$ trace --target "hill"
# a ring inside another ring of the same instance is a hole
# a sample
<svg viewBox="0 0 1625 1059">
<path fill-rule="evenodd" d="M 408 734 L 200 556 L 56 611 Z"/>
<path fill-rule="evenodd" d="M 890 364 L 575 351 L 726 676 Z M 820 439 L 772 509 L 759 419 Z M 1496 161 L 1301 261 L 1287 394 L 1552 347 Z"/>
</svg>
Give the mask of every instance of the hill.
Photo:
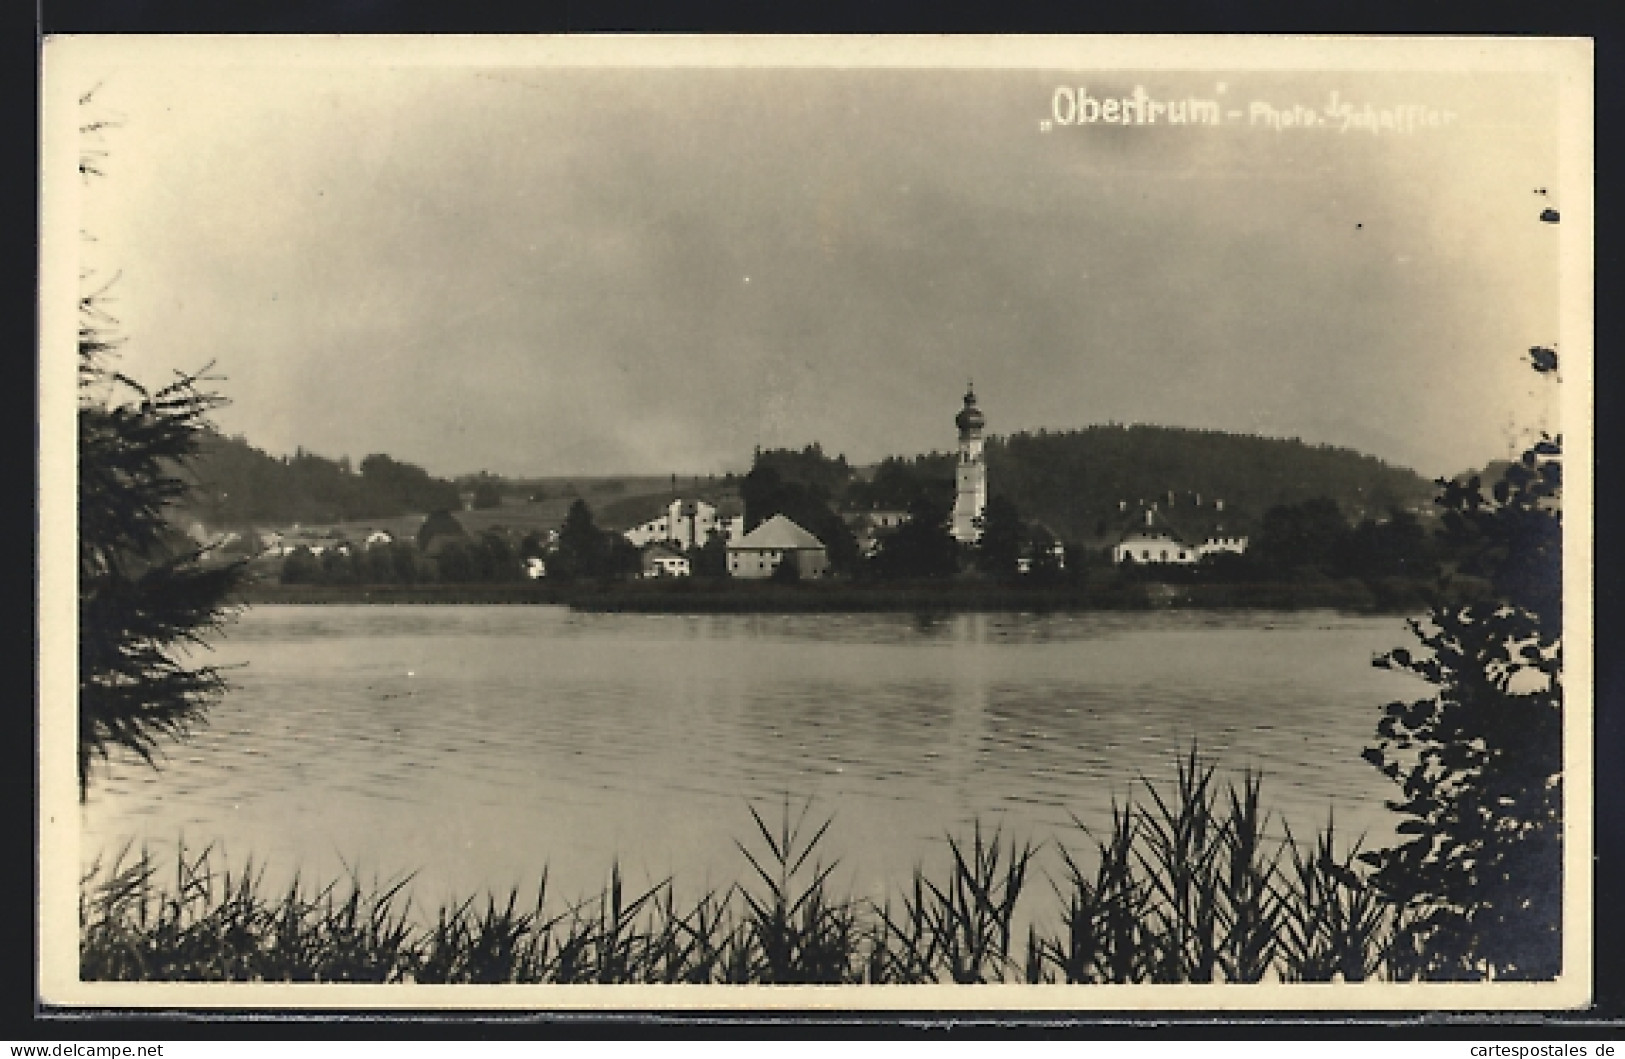
<svg viewBox="0 0 1625 1059">
<path fill-rule="evenodd" d="M 1201 514 L 1203 519 L 1232 533 L 1253 533 L 1268 509 L 1323 497 L 1333 500 L 1350 522 L 1400 509 L 1426 515 L 1436 491 L 1434 484 L 1415 472 L 1348 449 L 1283 439 L 1175 427 L 1104 425 L 1062 432 L 1041 431 L 987 439 L 988 495 L 1011 499 L 1025 519 L 1041 521 L 1063 540 L 1088 541 L 1114 535 L 1145 506 Z M 922 491 L 951 504 L 956 456 L 935 452 L 910 458 L 892 457 L 858 472 L 839 498 L 850 506 L 904 508 Z"/>
<path fill-rule="evenodd" d="M 1041 521 L 1064 540 L 1086 541 L 1117 533 L 1125 519 L 1120 502 L 1133 514 L 1143 502 L 1214 513 L 1222 500 L 1222 523 L 1230 533 L 1255 533 L 1263 514 L 1272 507 L 1329 497 L 1351 522 L 1395 509 L 1430 512 L 1435 485 L 1415 472 L 1348 449 L 1282 439 L 1171 427 L 1106 425 L 1067 431 L 1045 431 L 990 437 L 986 446 L 990 495 L 1013 500 L 1025 519 Z M 414 465 L 374 453 L 353 468 L 347 458 L 330 459 L 301 450 L 292 456 L 271 456 L 238 437 L 210 435 L 193 469 L 200 490 L 185 514 L 214 526 L 313 524 L 384 524 L 447 507 L 473 523 L 532 529 L 557 525 L 573 499 L 586 499 L 604 525 L 632 525 L 674 493 L 716 501 L 738 496 L 733 476 L 676 479 L 664 475 L 517 479 L 469 475 L 454 481 L 436 478 Z M 889 458 L 873 468 L 852 468 L 813 445 L 804 450 L 759 452 L 756 459 L 787 480 L 808 483 L 833 507 L 905 507 L 922 489 L 951 503 L 955 456 L 945 453 Z M 478 480 L 490 480 L 500 494 L 500 502 L 486 510 L 464 511 L 464 493 Z"/>
<path fill-rule="evenodd" d="M 379 454 L 369 455 L 353 468 L 348 458 L 330 459 L 300 449 L 294 456 L 272 456 L 240 438 L 213 434 L 206 436 L 189 470 L 197 486 L 185 513 L 214 526 L 275 525 L 295 523 L 329 523 L 386 518 L 461 506 L 459 491 L 452 482 L 432 477 L 419 467 Z"/>
<path fill-rule="evenodd" d="M 431 476 L 421 468 L 381 454 L 367 455 L 356 467 L 345 457 L 332 459 L 300 449 L 292 456 L 274 456 L 255 447 L 242 438 L 211 434 L 203 439 L 199 455 L 189 467 L 197 487 L 188 502 L 174 513 L 178 522 L 196 521 L 212 528 L 323 525 L 354 534 L 381 528 L 403 537 L 413 535 L 427 512 L 450 509 L 471 534 L 498 527 L 524 533 L 558 527 L 574 499 L 584 499 L 593 509 L 629 526 L 643 519 L 635 513 L 659 507 L 671 496 L 674 484 L 682 495 L 711 498 L 728 495 L 732 486 L 714 478 L 673 478 L 668 475 L 581 476 L 527 479 L 508 479 L 483 473 L 447 480 Z M 484 504 L 471 491 L 485 482 L 494 487 L 492 501 Z"/>
<path fill-rule="evenodd" d="M 1133 511 L 1141 504 L 1195 506 L 1209 510 L 1222 501 L 1225 525 L 1233 532 L 1253 532 L 1268 509 L 1322 497 L 1332 499 L 1349 520 L 1385 515 L 1390 509 L 1425 510 L 1436 491 L 1434 484 L 1413 471 L 1349 449 L 1285 439 L 1171 427 L 1106 425 L 1072 431 L 1025 433 L 988 439 L 986 449 L 990 495 L 1004 495 L 1014 502 L 1026 518 L 1044 521 L 1065 539 L 1080 540 L 1109 534 L 1122 524 L 1121 502 Z"/>
</svg>

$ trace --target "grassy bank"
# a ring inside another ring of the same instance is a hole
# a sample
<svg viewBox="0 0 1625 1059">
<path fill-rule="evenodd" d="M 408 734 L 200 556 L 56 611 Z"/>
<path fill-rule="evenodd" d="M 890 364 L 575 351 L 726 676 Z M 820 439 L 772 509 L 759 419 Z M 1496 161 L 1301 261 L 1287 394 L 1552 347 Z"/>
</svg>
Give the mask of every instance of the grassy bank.
<svg viewBox="0 0 1625 1059">
<path fill-rule="evenodd" d="M 407 883 L 369 888 L 358 881 L 272 891 L 257 870 L 218 871 L 207 853 L 177 860 L 170 880 L 148 856 L 124 854 L 92 869 L 81 886 L 81 975 L 90 980 L 198 980 L 462 983 L 1136 983 L 1409 980 L 1427 975 L 1406 916 L 1369 888 L 1351 849 L 1341 849 L 1330 830 L 1301 841 L 1267 816 L 1255 776 L 1224 784 L 1192 754 L 1169 789 L 1147 785 L 1139 799 L 1057 841 L 1062 867 L 1052 878 L 1036 879 L 1034 843 L 980 827 L 947 840 L 939 864 L 920 868 L 878 904 L 834 891 L 821 849 L 831 824 L 801 811 L 750 812 L 738 865 L 742 883 L 680 900 L 673 881 L 631 891 L 613 866 L 604 891 L 586 900 L 558 902 L 543 876 L 533 899 L 513 892 L 424 909 L 414 906 Z"/>
<path fill-rule="evenodd" d="M 647 613 L 1030 612 L 1178 608 L 1215 609 L 1334 609 L 1359 612 L 1414 613 L 1438 597 L 1437 588 L 1429 583 L 1394 579 L 1382 582 L 1339 580 L 1218 584 L 1107 583 L 1041 586 L 967 580 L 899 583 L 809 582 L 797 584 L 696 578 L 565 584 L 538 582 L 491 584 L 442 584 L 359 586 L 251 584 L 238 597 L 248 603 L 349 604 L 566 604 L 581 611 Z"/>
</svg>

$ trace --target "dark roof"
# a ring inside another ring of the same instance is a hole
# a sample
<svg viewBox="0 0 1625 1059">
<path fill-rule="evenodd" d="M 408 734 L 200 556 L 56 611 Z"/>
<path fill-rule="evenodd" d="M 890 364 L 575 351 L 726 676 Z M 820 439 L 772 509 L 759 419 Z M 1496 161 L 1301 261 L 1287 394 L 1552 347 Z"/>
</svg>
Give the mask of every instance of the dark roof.
<svg viewBox="0 0 1625 1059">
<path fill-rule="evenodd" d="M 955 421 L 961 431 L 982 428 L 985 424 L 985 418 L 981 412 L 976 406 L 976 399 L 973 389 L 968 388 L 964 398 L 964 407 L 957 415 Z"/>
<path fill-rule="evenodd" d="M 1156 508 L 1136 508 L 1122 514 L 1119 523 L 1119 531 L 1124 539 L 1130 534 L 1147 529 L 1146 512 L 1151 512 L 1150 529 L 1164 532 L 1182 541 L 1197 545 L 1213 537 L 1246 536 L 1246 531 L 1234 513 L 1221 511 L 1208 507 L 1197 508 L 1193 505 L 1177 505 L 1170 511 L 1160 506 Z"/>
</svg>

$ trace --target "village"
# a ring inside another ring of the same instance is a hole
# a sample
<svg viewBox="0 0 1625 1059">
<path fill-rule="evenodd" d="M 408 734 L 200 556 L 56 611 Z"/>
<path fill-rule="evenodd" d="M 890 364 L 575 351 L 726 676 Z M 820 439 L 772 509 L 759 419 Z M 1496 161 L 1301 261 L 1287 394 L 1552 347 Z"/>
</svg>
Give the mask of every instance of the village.
<svg viewBox="0 0 1625 1059">
<path fill-rule="evenodd" d="M 306 525 L 210 533 L 201 522 L 191 525 L 191 536 L 218 558 L 246 559 L 261 580 L 288 583 L 327 581 L 354 582 L 540 580 L 559 575 L 564 525 L 557 503 L 545 509 L 518 497 L 480 504 L 474 490 L 463 490 L 461 511 L 441 511 L 356 524 Z M 622 498 L 601 507 L 594 529 L 616 537 L 616 577 L 685 578 L 703 574 L 746 580 L 802 580 L 837 576 L 827 541 L 783 512 L 770 513 L 749 527 L 736 483 L 702 486 L 685 496 L 675 477 L 665 492 Z M 1022 576 L 1065 570 L 1069 562 L 1195 566 L 1212 555 L 1244 555 L 1249 537 L 1226 527 L 1224 501 L 1171 490 L 1155 500 L 1119 500 L 1116 520 L 1106 535 L 1069 543 L 1040 522 L 1019 543 L 1012 573 Z M 977 548 L 984 534 L 990 486 L 984 448 L 985 418 L 970 387 L 956 416 L 954 499 L 946 529 L 965 553 Z M 836 512 L 863 562 L 872 560 L 912 518 L 909 509 L 848 502 Z"/>
</svg>

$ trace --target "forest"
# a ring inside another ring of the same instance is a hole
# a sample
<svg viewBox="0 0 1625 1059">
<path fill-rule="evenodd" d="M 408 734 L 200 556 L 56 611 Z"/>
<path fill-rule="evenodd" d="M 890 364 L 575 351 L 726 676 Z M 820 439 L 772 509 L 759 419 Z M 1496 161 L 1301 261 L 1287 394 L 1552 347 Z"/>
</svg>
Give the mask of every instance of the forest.
<svg viewBox="0 0 1625 1059">
<path fill-rule="evenodd" d="M 292 456 L 273 456 L 249 444 L 245 439 L 209 432 L 200 437 L 198 454 L 188 470 L 195 481 L 187 513 L 216 527 L 336 522 L 430 512 L 461 507 L 457 485 L 431 476 L 420 467 L 380 454 L 367 455 L 354 468 L 347 456 L 331 459 L 300 449 Z"/>
<path fill-rule="evenodd" d="M 985 446 L 989 495 L 1007 497 L 1027 518 L 1042 522 L 1061 540 L 1088 540 L 1111 535 L 1121 529 L 1120 502 L 1132 509 L 1173 496 L 1178 503 L 1209 508 L 1222 501 L 1227 529 L 1244 534 L 1256 531 L 1268 509 L 1322 498 L 1330 500 L 1352 521 L 1386 516 L 1390 510 L 1426 509 L 1436 492 L 1436 484 L 1413 471 L 1349 449 L 1274 438 L 1175 427 L 1103 425 L 1078 430 L 1025 432 L 988 438 Z M 953 493 L 954 456 L 944 452 L 881 461 L 868 481 L 853 481 L 845 496 L 857 505 L 906 509 L 924 492 L 951 504 Z"/>
</svg>

